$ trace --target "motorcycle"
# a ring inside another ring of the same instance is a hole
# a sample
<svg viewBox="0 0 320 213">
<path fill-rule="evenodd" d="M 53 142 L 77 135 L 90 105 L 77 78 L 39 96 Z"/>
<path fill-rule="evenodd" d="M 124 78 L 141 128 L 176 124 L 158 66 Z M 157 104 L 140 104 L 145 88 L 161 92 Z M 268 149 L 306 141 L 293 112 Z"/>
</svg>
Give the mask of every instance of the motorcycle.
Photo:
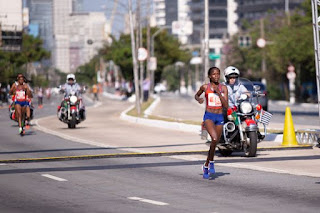
<svg viewBox="0 0 320 213">
<path fill-rule="evenodd" d="M 223 126 L 222 134 L 219 142 L 217 146 L 221 155 L 224 156 L 229 156 L 235 151 L 244 151 L 246 157 L 255 157 L 257 152 L 257 144 L 262 141 L 265 137 L 267 133 L 267 126 L 273 114 L 263 110 L 261 105 L 259 103 L 259 97 L 266 95 L 260 91 L 260 86 L 256 85 L 253 85 L 253 83 L 247 79 L 242 78 L 238 80 L 240 80 L 241 84 L 245 86 L 248 91 L 244 93 L 235 92 L 233 98 L 235 106 L 227 110 L 225 118 L 226 122 Z M 260 133 L 259 128 L 259 124 L 263 124 L 263 134 Z"/>
<path fill-rule="evenodd" d="M 60 121 L 61 121 L 68 124 L 68 128 L 76 128 L 76 125 L 85 120 L 85 111 L 84 107 L 81 107 L 82 99 L 79 94 L 79 92 L 73 91 L 71 91 L 68 95 L 64 97 L 63 104 L 61 104 L 58 108 L 57 115 Z"/>
</svg>

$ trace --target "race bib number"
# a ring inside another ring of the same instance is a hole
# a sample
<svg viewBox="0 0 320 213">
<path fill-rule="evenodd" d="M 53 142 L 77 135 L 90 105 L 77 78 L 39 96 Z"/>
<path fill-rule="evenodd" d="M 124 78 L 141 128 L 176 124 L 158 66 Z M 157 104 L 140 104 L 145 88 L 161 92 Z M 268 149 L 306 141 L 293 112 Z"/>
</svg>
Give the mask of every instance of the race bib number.
<svg viewBox="0 0 320 213">
<path fill-rule="evenodd" d="M 26 99 L 25 92 L 26 91 L 17 91 L 16 94 L 16 99 L 19 100 L 25 100 Z"/>
<path fill-rule="evenodd" d="M 223 106 L 222 105 L 221 101 L 218 95 L 214 93 L 209 93 L 208 96 L 208 106 L 217 107 Z"/>
</svg>

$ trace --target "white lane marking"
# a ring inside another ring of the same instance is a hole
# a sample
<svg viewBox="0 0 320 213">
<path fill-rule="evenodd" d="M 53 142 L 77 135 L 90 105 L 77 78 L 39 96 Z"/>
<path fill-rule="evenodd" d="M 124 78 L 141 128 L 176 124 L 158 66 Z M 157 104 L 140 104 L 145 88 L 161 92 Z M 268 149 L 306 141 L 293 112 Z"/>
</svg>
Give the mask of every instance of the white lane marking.
<svg viewBox="0 0 320 213">
<path fill-rule="evenodd" d="M 161 205 L 161 206 L 165 205 L 169 205 L 170 204 L 158 201 L 151 200 L 138 197 L 128 197 L 128 199 L 139 201 L 148 203 L 156 205 Z"/>
<path fill-rule="evenodd" d="M 3 163 L 1 164 L 0 165 L 1 166 L 6 165 L 8 164 Z"/>
<path fill-rule="evenodd" d="M 61 181 L 68 181 L 65 179 L 61 178 L 48 174 L 42 174 L 41 176 L 49 178 L 54 180 Z"/>
</svg>

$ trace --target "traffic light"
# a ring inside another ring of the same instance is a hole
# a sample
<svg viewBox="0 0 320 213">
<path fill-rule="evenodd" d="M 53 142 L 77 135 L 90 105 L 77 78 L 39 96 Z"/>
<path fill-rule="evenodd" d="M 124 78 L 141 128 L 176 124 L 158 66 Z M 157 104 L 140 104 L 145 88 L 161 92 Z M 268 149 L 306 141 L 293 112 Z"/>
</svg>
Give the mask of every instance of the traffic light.
<svg viewBox="0 0 320 213">
<path fill-rule="evenodd" d="M 239 47 L 250 47 L 251 45 L 251 37 L 247 35 L 242 35 L 238 37 L 238 43 Z"/>
</svg>

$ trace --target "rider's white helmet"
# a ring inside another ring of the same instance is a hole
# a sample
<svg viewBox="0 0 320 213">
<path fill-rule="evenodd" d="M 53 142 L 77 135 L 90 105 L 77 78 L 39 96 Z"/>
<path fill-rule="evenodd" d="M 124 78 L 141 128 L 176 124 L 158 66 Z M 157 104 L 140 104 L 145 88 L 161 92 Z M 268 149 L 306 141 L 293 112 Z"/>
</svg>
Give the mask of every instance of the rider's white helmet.
<svg viewBox="0 0 320 213">
<path fill-rule="evenodd" d="M 76 79 L 74 74 L 68 74 L 66 80 L 67 84 L 69 79 L 73 79 L 74 83 L 76 82 Z"/>
<path fill-rule="evenodd" d="M 230 77 L 236 77 L 236 78 L 240 76 L 240 72 L 237 68 L 232 66 L 228 66 L 224 71 L 224 79 L 227 83 L 228 82 Z"/>
</svg>

